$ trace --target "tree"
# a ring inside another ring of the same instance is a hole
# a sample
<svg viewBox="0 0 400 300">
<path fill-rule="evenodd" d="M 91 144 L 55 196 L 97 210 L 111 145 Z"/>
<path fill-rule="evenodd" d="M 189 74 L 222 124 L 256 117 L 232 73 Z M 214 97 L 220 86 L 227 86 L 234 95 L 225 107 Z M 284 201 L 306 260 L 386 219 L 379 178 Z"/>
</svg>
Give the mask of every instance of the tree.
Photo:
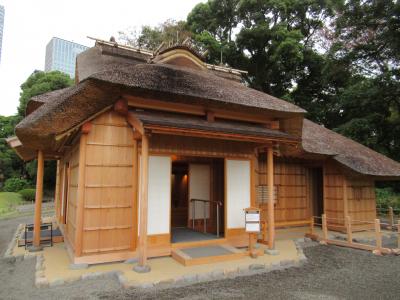
<svg viewBox="0 0 400 300">
<path fill-rule="evenodd" d="M 18 157 L 15 152 L 8 145 L 5 140 L 8 137 L 12 136 L 14 133 L 14 128 L 17 123 L 19 118 L 16 116 L 0 116 L 0 187 L 2 186 L 4 181 L 12 177 L 18 177 L 21 173 L 24 167 L 23 163 Z"/>
<path fill-rule="evenodd" d="M 25 115 L 26 106 L 31 97 L 35 96 L 51 91 L 64 88 L 72 85 L 73 81 L 68 75 L 59 71 L 44 72 L 42 71 L 36 71 L 30 75 L 26 81 L 21 85 L 21 90 L 19 101 L 18 114 L 22 119 Z"/>
<path fill-rule="evenodd" d="M 352 75 L 347 85 L 337 97 L 341 107 L 340 121 L 336 125 L 337 131 L 395 159 L 400 160 L 400 84 L 399 80 L 400 72 L 400 2 L 387 0 L 377 1 L 367 0 L 365 1 L 349 0 L 340 9 L 336 24 L 335 42 L 331 50 L 332 55 L 339 61 L 347 63 Z"/>
<path fill-rule="evenodd" d="M 143 26 L 139 32 L 131 29 L 124 31 L 119 31 L 119 39 L 129 45 L 150 50 L 155 50 L 164 42 L 166 45 L 173 44 L 180 42 L 183 42 L 186 38 L 191 36 L 191 34 L 186 28 L 186 21 L 180 21 L 178 22 L 170 19 L 157 26 L 153 27 L 147 25 Z"/>
<path fill-rule="evenodd" d="M 36 96 L 51 91 L 71 86 L 73 83 L 72 79 L 66 74 L 56 71 L 49 72 L 35 71 L 21 86 L 21 90 L 17 115 L 8 117 L 0 116 L 0 182 L 3 182 L 7 179 L 13 177 L 20 177 L 25 178 L 32 183 L 36 180 L 36 162 L 32 162 L 24 163 L 8 145 L 5 140 L 8 137 L 14 135 L 14 129 L 16 125 L 25 115 L 26 106 L 31 97 Z M 50 161 L 45 163 L 45 168 L 44 185 L 48 188 L 53 188 L 55 181 L 55 162 Z"/>
</svg>

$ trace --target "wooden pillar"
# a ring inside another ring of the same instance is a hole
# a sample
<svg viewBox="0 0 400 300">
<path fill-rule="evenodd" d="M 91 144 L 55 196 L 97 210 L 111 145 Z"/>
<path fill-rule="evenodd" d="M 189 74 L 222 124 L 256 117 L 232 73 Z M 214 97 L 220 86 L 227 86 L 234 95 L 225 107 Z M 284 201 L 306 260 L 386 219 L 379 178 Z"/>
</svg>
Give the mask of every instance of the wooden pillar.
<svg viewBox="0 0 400 300">
<path fill-rule="evenodd" d="M 268 178 L 268 248 L 271 250 L 275 248 L 275 232 L 274 209 L 274 167 L 273 154 L 273 150 L 272 146 L 268 148 L 267 153 L 267 158 L 268 172 L 267 170 Z"/>
<path fill-rule="evenodd" d="M 326 216 L 324 213 L 322 216 L 322 222 L 323 238 L 325 242 L 328 238 L 328 234 L 327 221 Z"/>
<path fill-rule="evenodd" d="M 399 219 L 397 226 L 397 231 L 398 243 L 398 247 L 400 250 L 400 221 Z"/>
<path fill-rule="evenodd" d="M 353 242 L 352 231 L 351 217 L 350 216 L 346 216 L 345 218 L 345 222 L 347 235 L 347 240 L 350 245 Z"/>
<path fill-rule="evenodd" d="M 347 179 L 344 175 L 343 178 L 343 187 L 342 185 L 343 191 L 343 206 L 344 218 L 346 221 L 346 217 L 349 215 L 348 202 L 348 186 Z"/>
<path fill-rule="evenodd" d="M 139 221 L 137 207 L 138 202 L 139 184 L 139 162 L 138 147 L 138 143 L 137 139 L 134 139 L 133 144 L 133 167 L 132 172 L 133 170 L 132 179 L 132 236 L 131 247 L 133 251 L 136 249 L 137 245 L 138 229 L 137 231 L 138 223 L 138 219 Z"/>
<path fill-rule="evenodd" d="M 34 221 L 33 244 L 32 251 L 37 251 L 41 250 L 40 242 L 41 220 L 41 213 L 43 193 L 43 186 L 44 164 L 44 155 L 42 150 L 38 150 L 37 167 L 37 174 L 36 185 L 35 204 Z"/>
<path fill-rule="evenodd" d="M 75 256 L 82 256 L 83 233 L 84 227 L 84 213 L 85 191 L 85 180 L 86 158 L 87 135 L 90 131 L 91 127 L 91 123 L 86 123 L 82 126 L 81 133 L 79 149 L 79 155 L 78 178 L 77 198 L 76 219 L 75 246 Z"/>
<path fill-rule="evenodd" d="M 382 243 L 381 226 L 380 221 L 379 219 L 375 219 L 375 228 L 376 244 L 377 252 L 380 253 L 382 249 Z"/>
<path fill-rule="evenodd" d="M 147 233 L 148 211 L 148 175 L 149 153 L 149 143 L 148 136 L 144 135 L 142 136 L 141 155 L 141 170 L 140 174 L 141 178 L 140 194 L 139 203 L 139 214 L 140 218 L 139 233 L 138 258 L 139 259 L 138 264 L 134 267 L 134 271 L 140 273 L 149 272 L 150 268 L 147 264 Z"/>
<path fill-rule="evenodd" d="M 393 207 L 389 207 L 389 211 L 388 215 L 390 230 L 392 230 L 394 225 L 394 214 Z"/>
</svg>

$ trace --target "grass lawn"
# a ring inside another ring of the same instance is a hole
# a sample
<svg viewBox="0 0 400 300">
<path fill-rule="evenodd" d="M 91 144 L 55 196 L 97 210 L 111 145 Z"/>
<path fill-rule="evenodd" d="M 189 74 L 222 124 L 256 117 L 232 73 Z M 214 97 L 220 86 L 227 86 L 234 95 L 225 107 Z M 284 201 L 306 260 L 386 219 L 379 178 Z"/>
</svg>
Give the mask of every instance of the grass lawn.
<svg viewBox="0 0 400 300">
<path fill-rule="evenodd" d="M 12 192 L 0 192 L 0 218 L 15 214 L 17 212 L 16 210 L 16 206 L 20 205 L 25 203 L 22 198 L 20 194 Z"/>
</svg>

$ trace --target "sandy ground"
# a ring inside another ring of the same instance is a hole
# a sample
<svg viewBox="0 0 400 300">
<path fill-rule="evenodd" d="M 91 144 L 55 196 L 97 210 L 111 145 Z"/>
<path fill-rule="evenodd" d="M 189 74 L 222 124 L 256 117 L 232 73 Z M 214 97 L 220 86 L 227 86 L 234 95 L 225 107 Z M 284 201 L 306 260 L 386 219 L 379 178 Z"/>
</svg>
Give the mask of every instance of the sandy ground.
<svg viewBox="0 0 400 300">
<path fill-rule="evenodd" d="M 35 288 L 33 279 L 35 260 L 28 260 L 17 262 L 8 261 L 4 259 L 0 260 L 0 299 L 366 299 L 399 299 L 400 291 L 400 257 L 390 256 L 377 257 L 368 252 L 330 246 L 314 246 L 304 249 L 308 261 L 304 266 L 290 269 L 263 274 L 217 281 L 172 289 L 139 291 L 134 289 L 126 290 L 122 289 L 115 279 L 99 279 L 82 281 L 59 287 L 40 289 Z M 18 224 L 31 220 L 27 217 L 0 221 L 0 252 L 4 252 Z"/>
</svg>

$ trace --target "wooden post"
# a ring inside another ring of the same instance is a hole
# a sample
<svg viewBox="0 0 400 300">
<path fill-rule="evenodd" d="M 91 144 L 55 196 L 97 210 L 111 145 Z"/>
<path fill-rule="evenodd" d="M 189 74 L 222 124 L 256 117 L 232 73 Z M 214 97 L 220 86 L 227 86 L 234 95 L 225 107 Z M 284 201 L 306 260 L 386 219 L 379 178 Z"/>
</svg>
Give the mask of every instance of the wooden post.
<svg viewBox="0 0 400 300">
<path fill-rule="evenodd" d="M 389 207 L 389 212 L 388 216 L 389 218 L 389 222 L 390 230 L 393 230 L 394 222 L 394 216 L 393 207 Z"/>
<path fill-rule="evenodd" d="M 313 235 L 314 235 L 314 216 L 312 216 L 310 220 L 310 234 Z"/>
<path fill-rule="evenodd" d="M 139 217 L 138 219 L 137 204 L 138 204 L 139 182 L 139 163 L 138 146 L 138 142 L 135 138 L 133 144 L 133 164 L 132 187 L 132 237 L 131 246 L 132 250 L 135 250 L 137 245 L 138 229 L 137 231 Z"/>
<path fill-rule="evenodd" d="M 345 220 L 346 226 L 347 236 L 347 240 L 349 244 L 352 244 L 353 240 L 352 235 L 352 229 L 351 218 L 350 216 L 346 216 Z"/>
<path fill-rule="evenodd" d="M 274 209 L 274 171 L 273 150 L 272 145 L 268 148 L 267 152 L 268 176 L 268 246 L 270 250 L 274 249 L 275 247 L 275 232 Z"/>
<path fill-rule="evenodd" d="M 399 219 L 397 227 L 398 241 L 398 249 L 400 249 L 400 221 Z"/>
<path fill-rule="evenodd" d="M 323 235 L 323 239 L 326 241 L 328 238 L 328 234 L 327 221 L 326 216 L 324 213 L 322 216 L 322 225 Z"/>
<path fill-rule="evenodd" d="M 40 244 L 41 222 L 41 213 L 43 193 L 43 186 L 44 164 L 44 155 L 42 150 L 38 150 L 37 167 L 37 173 L 36 188 L 35 201 L 34 222 L 33 243 L 33 247 L 29 250 L 33 252 L 42 250 Z"/>
<path fill-rule="evenodd" d="M 87 123 L 82 126 L 80 141 L 79 150 L 78 182 L 77 195 L 76 222 L 75 243 L 75 256 L 82 256 L 83 232 L 84 205 L 85 199 L 85 180 L 86 160 L 86 156 L 87 134 L 89 133 L 91 125 L 85 125 L 91 123 Z"/>
<path fill-rule="evenodd" d="M 139 259 L 138 263 L 133 270 L 139 273 L 149 272 L 150 268 L 147 264 L 147 233 L 148 211 L 148 179 L 149 149 L 149 142 L 148 138 L 145 134 L 142 136 L 141 155 L 141 180 L 139 204 L 139 212 L 140 218 L 139 235 L 138 258 Z"/>
<path fill-rule="evenodd" d="M 377 251 L 379 251 L 380 252 L 382 248 L 382 243 L 381 228 L 380 221 L 379 219 L 375 219 L 375 229 L 376 243 Z"/>
</svg>

